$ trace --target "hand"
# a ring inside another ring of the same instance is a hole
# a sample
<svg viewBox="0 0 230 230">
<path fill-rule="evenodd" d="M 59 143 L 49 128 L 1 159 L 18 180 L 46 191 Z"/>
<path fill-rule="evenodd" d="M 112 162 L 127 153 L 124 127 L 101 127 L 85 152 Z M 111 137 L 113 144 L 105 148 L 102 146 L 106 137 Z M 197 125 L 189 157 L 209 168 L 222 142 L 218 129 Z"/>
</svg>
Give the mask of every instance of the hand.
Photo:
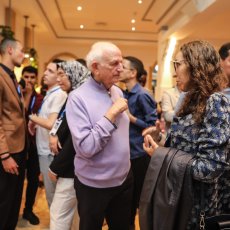
<svg viewBox="0 0 230 230">
<path fill-rule="evenodd" d="M 32 93 L 34 89 L 34 88 L 33 84 L 30 82 L 26 82 L 26 87 L 25 85 L 26 93 Z"/>
<path fill-rule="evenodd" d="M 18 167 L 19 167 L 15 160 L 11 157 L 7 159 L 2 161 L 3 169 L 4 167 L 5 172 L 13 174 L 19 175 Z"/>
<path fill-rule="evenodd" d="M 146 152 L 148 155 L 152 156 L 155 150 L 159 147 L 150 135 L 146 135 L 144 138 L 143 148 Z"/>
<path fill-rule="evenodd" d="M 128 108 L 126 111 L 126 112 L 128 116 L 131 123 L 135 123 L 137 119 L 137 118 L 132 115 L 129 110 Z"/>
<path fill-rule="evenodd" d="M 117 116 L 121 113 L 125 111 L 128 107 L 127 100 L 121 97 L 117 99 L 116 100 L 112 106 L 110 108 L 105 115 L 107 118 L 113 122 L 114 122 Z"/>
<path fill-rule="evenodd" d="M 34 136 L 36 132 L 36 124 L 34 122 L 30 121 L 28 123 L 28 130 L 31 135 Z"/>
<path fill-rule="evenodd" d="M 48 171 L 48 175 L 51 180 L 52 181 L 56 182 L 57 180 L 57 175 L 54 174 L 50 171 Z"/>
<path fill-rule="evenodd" d="M 155 124 L 155 126 L 152 126 L 147 128 L 142 131 L 142 136 L 145 136 L 149 134 L 153 139 L 154 140 L 156 141 L 160 138 L 159 137 L 161 130 L 160 126 L 160 122 L 158 119 Z"/>
<path fill-rule="evenodd" d="M 60 143 L 57 135 L 54 136 L 50 135 L 49 138 L 49 145 L 51 152 L 55 154 L 56 156 L 59 152 L 59 149 L 62 149 L 62 147 Z"/>
</svg>

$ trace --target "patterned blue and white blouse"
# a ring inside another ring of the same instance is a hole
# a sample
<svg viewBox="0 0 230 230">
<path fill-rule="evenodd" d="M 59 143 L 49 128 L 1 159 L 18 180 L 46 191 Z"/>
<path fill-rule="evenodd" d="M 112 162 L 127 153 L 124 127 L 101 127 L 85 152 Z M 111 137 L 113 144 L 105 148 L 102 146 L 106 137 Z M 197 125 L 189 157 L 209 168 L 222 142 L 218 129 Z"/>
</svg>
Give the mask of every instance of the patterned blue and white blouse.
<svg viewBox="0 0 230 230">
<path fill-rule="evenodd" d="M 188 229 L 199 229 L 199 216 L 201 208 L 200 203 L 201 194 L 200 193 L 201 184 L 203 181 L 205 193 L 205 207 L 206 215 L 208 216 L 225 212 L 226 213 L 230 213 L 230 136 L 230 102 L 222 93 L 213 93 L 207 101 L 205 117 L 203 122 L 199 125 L 196 124 L 193 119 L 191 114 L 181 117 L 175 117 L 171 127 L 171 147 L 179 149 L 195 156 L 195 160 L 192 166 L 192 176 L 194 180 L 194 203 L 191 215 L 189 219 Z"/>
</svg>

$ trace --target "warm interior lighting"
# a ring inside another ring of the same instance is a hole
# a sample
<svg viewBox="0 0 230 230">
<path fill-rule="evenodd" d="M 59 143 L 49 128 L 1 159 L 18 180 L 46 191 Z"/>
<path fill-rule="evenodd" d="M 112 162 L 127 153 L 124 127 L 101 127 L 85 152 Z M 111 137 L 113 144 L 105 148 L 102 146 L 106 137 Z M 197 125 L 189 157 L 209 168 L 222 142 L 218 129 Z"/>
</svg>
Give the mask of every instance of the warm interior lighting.
<svg viewBox="0 0 230 230">
<path fill-rule="evenodd" d="M 14 72 L 16 76 L 17 81 L 19 82 L 21 78 L 22 69 L 25 67 L 23 64 L 19 67 L 15 67 L 14 69 Z"/>
<path fill-rule="evenodd" d="M 31 56 L 27 53 L 25 53 L 24 56 L 25 58 L 29 58 Z"/>
<path fill-rule="evenodd" d="M 80 11 L 82 10 L 82 6 L 77 6 L 77 10 Z"/>
<path fill-rule="evenodd" d="M 132 31 L 135 31 L 137 29 L 134 27 L 132 27 Z"/>
<path fill-rule="evenodd" d="M 41 85 L 37 86 L 36 85 L 35 90 L 38 94 L 39 93 L 41 92 Z"/>
<path fill-rule="evenodd" d="M 84 25 L 80 25 L 80 29 L 83 29 L 84 27 Z"/>
<path fill-rule="evenodd" d="M 138 4 L 142 4 L 142 0 L 138 0 Z"/>
<path fill-rule="evenodd" d="M 132 23 L 134 24 L 136 22 L 135 19 L 132 19 L 131 22 Z"/>
<path fill-rule="evenodd" d="M 165 87 L 171 87 L 172 85 L 172 76 L 173 74 L 171 72 L 171 62 L 172 58 L 176 45 L 177 40 L 175 39 L 177 38 L 174 37 L 170 38 L 167 50 L 166 51 L 166 55 L 164 61 L 162 79 L 162 85 Z"/>
</svg>

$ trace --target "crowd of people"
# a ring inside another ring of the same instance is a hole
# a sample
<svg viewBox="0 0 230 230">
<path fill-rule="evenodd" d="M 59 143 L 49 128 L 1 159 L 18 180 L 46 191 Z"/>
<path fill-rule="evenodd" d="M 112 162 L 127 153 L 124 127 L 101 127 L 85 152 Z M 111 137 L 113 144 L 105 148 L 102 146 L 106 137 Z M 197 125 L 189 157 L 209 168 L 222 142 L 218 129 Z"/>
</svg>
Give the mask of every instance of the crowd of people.
<svg viewBox="0 0 230 230">
<path fill-rule="evenodd" d="M 33 209 L 39 182 L 39 174 L 42 174 L 47 201 L 50 213 L 50 230 L 71 230 L 73 219 L 77 218 L 75 229 L 86 230 L 101 230 L 105 220 L 110 230 L 136 230 L 135 217 L 139 208 L 140 229 L 168 230 L 201 229 L 205 223 L 206 217 L 223 214 L 230 214 L 230 58 L 230 43 L 224 44 L 217 52 L 211 44 L 205 41 L 194 41 L 183 44 L 172 62 L 175 69 L 176 88 L 163 92 L 162 103 L 162 115 L 167 123 L 165 132 L 160 125 L 157 104 L 152 95 L 142 84 L 146 74 L 142 60 L 132 56 L 122 56 L 122 52 L 115 44 L 108 42 L 97 42 L 93 44 L 84 60 L 54 60 L 47 65 L 43 78 L 47 90 L 44 96 L 35 91 L 38 73 L 37 69 L 31 66 L 23 68 L 20 87 L 14 73 L 14 67 L 22 64 L 24 57 L 23 48 L 20 41 L 8 38 L 1 41 L 0 46 L 1 59 L 0 68 L 0 206 L 0 230 L 12 230 L 16 228 L 21 204 L 24 207 L 22 217 L 34 225 L 38 225 L 40 221 Z M 25 174 L 27 179 L 25 205 L 21 203 Z M 125 90 L 118 87 L 117 82 L 124 82 Z"/>
</svg>

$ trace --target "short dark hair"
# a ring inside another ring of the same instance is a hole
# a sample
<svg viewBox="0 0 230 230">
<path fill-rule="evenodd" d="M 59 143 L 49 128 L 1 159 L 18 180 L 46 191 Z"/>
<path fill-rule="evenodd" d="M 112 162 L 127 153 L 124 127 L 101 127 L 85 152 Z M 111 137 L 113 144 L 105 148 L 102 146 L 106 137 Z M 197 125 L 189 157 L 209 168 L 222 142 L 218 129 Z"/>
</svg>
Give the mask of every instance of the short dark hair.
<svg viewBox="0 0 230 230">
<path fill-rule="evenodd" d="M 15 46 L 15 43 L 19 41 L 13 38 L 5 38 L 1 40 L 0 47 L 0 54 L 3 55 L 6 51 L 7 46 L 10 45 Z"/>
<path fill-rule="evenodd" d="M 33 73 L 37 76 L 38 75 L 38 71 L 37 68 L 36 68 L 32 66 L 28 66 L 24 67 L 22 71 L 22 75 L 26 72 Z"/>
<path fill-rule="evenodd" d="M 226 43 L 222 45 L 219 50 L 219 54 L 222 60 L 225 60 L 230 54 L 230 43 Z"/>
<path fill-rule="evenodd" d="M 142 61 L 135 57 L 131 56 L 126 56 L 123 58 L 129 61 L 130 61 L 131 67 L 132 68 L 134 68 L 137 72 L 137 76 L 136 76 L 138 81 L 139 81 L 143 74 L 144 70 L 144 66 Z"/>
<path fill-rule="evenodd" d="M 148 75 L 146 70 L 144 68 L 142 75 L 146 75 L 147 76 Z"/>
</svg>

